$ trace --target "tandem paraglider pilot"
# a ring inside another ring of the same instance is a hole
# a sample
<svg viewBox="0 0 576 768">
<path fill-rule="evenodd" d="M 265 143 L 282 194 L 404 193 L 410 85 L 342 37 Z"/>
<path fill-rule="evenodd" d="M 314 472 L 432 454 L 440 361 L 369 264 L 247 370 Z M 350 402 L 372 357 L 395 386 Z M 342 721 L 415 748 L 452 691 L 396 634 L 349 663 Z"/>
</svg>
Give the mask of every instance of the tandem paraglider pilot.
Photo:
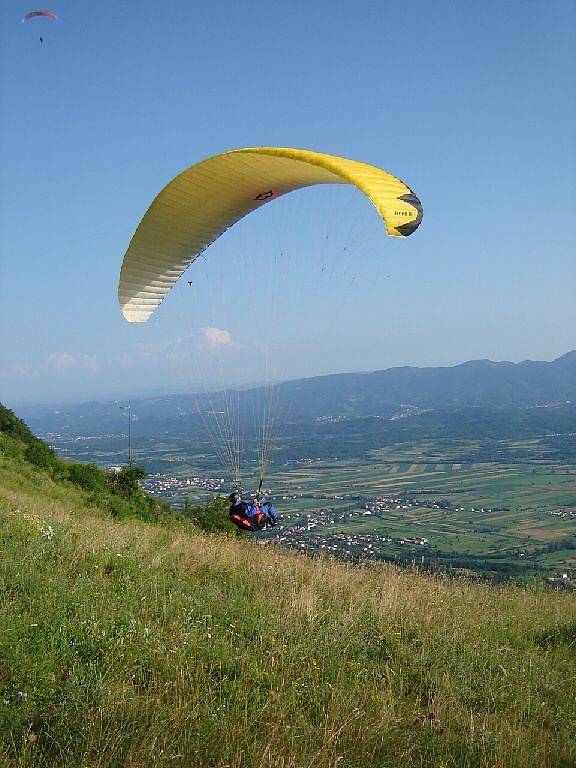
<svg viewBox="0 0 576 768">
<path fill-rule="evenodd" d="M 260 500 L 256 495 L 250 503 L 243 501 L 239 492 L 234 492 L 229 495 L 230 505 L 229 520 L 241 530 L 250 531 L 255 531 L 262 530 L 270 525 L 275 526 L 278 521 L 278 516 L 273 505 Z"/>
</svg>

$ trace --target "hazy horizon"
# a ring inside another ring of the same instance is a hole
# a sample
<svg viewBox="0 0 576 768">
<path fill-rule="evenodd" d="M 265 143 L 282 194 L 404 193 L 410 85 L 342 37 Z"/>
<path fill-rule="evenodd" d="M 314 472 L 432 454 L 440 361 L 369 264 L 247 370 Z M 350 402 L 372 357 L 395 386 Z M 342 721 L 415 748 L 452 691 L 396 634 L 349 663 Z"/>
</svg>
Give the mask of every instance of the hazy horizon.
<svg viewBox="0 0 576 768">
<path fill-rule="evenodd" d="M 216 382 L 212 385 L 207 382 L 204 388 L 190 389 L 185 383 L 181 386 L 149 385 L 137 386 L 129 391 L 106 391 L 74 395 L 57 399 L 46 399 L 0 400 L 8 408 L 53 406 L 62 405 L 77 405 L 92 401 L 97 402 L 144 400 L 157 397 L 188 396 L 186 395 L 209 394 L 219 390 L 220 384 Z M 486 361 L 494 363 L 507 363 L 518 364 L 526 362 L 552 362 L 566 355 L 576 352 L 576 350 L 570 350 L 549 360 L 530 358 L 519 360 L 488 360 L 487 358 L 461 361 L 446 366 L 422 366 L 418 365 L 396 366 L 363 370 L 347 370 L 326 372 L 307 377 L 296 377 L 278 380 L 273 383 L 282 383 L 327 376 L 333 376 L 351 374 L 367 374 L 386 371 L 404 367 L 420 369 L 439 368 L 452 368 L 469 363 Z M 230 385 L 230 389 L 238 388 L 244 390 L 269 385 L 270 381 L 254 381 Z"/>
</svg>

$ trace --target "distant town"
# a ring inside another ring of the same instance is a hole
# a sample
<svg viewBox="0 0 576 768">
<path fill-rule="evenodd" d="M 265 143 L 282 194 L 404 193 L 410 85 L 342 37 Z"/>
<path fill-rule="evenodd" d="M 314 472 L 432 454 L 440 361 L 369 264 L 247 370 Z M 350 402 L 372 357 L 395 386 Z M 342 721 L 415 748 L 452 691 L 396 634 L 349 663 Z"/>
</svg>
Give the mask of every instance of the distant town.
<svg viewBox="0 0 576 768">
<path fill-rule="evenodd" d="M 153 496 L 159 496 L 168 499 L 172 499 L 184 495 L 192 489 L 203 489 L 217 492 L 222 490 L 225 480 L 224 478 L 204 477 L 193 476 L 184 479 L 159 473 L 149 474 L 141 483 L 141 487 Z"/>
</svg>

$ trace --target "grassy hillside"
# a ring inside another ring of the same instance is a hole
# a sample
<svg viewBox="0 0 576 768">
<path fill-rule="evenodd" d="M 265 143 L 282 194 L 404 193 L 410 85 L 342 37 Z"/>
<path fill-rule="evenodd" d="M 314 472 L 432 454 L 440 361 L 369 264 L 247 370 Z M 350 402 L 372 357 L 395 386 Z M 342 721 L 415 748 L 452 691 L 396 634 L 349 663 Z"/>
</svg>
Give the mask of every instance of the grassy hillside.
<svg viewBox="0 0 576 768">
<path fill-rule="evenodd" d="M 576 603 L 569 593 L 497 588 L 439 578 L 386 566 L 355 568 L 326 559 L 312 560 L 232 536 L 202 534 L 187 523 L 160 516 L 156 522 L 117 514 L 92 491 L 25 460 L 18 443 L 19 436 L 0 434 L 0 760 L 1 766 L 75 766 L 87 768 L 122 766 L 252 768 L 471 767 L 572 766 L 576 765 Z"/>
</svg>

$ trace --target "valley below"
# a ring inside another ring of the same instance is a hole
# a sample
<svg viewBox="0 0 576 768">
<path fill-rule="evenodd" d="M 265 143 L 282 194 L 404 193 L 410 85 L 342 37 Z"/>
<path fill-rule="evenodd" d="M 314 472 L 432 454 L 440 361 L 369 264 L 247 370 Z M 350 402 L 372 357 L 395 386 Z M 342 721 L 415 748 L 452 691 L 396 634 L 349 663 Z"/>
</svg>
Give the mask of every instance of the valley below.
<svg viewBox="0 0 576 768">
<path fill-rule="evenodd" d="M 283 516 L 283 525 L 257 535 L 262 544 L 276 542 L 308 552 L 326 552 L 345 558 L 394 561 L 434 569 L 463 572 L 496 580 L 511 578 L 525 580 L 536 576 L 566 587 L 573 586 L 572 575 L 576 565 L 576 461 L 560 460 L 550 446 L 552 436 L 517 439 L 464 440 L 456 439 L 409 441 L 368 451 L 363 457 L 303 457 L 274 462 L 264 484 L 264 492 Z M 197 453 L 194 442 L 183 436 L 141 440 L 134 452 L 134 460 L 150 472 L 143 485 L 151 494 L 169 501 L 177 510 L 231 490 L 233 481 L 219 469 L 208 449 Z M 125 442 L 121 435 L 98 439 L 82 436 L 61 437 L 50 434 L 45 436 L 61 455 L 107 467 L 119 466 L 127 458 L 117 442 Z M 257 474 L 245 474 L 245 492 L 253 491 L 258 485 Z"/>
</svg>

